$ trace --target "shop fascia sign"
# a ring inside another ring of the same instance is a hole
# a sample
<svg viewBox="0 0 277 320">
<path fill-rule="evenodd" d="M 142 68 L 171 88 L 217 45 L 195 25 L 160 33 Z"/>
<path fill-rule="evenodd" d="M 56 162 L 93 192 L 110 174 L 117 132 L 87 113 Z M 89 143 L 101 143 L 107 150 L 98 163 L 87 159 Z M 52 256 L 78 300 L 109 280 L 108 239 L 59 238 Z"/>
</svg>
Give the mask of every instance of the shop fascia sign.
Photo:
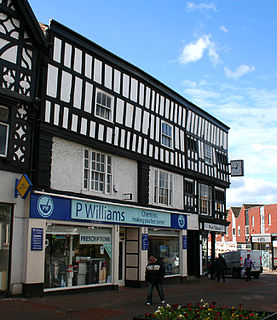
<svg viewBox="0 0 277 320">
<path fill-rule="evenodd" d="M 204 225 L 204 230 L 211 231 L 221 232 L 225 232 L 225 226 L 216 224 L 208 223 L 205 222 Z"/>
<path fill-rule="evenodd" d="M 264 235 L 266 236 L 252 236 L 252 242 L 260 243 L 265 242 L 271 242 L 271 237 L 269 236 Z"/>
<path fill-rule="evenodd" d="M 31 195 L 30 218 L 41 218 L 66 221 L 74 221 L 104 223 L 151 226 L 158 227 L 170 227 L 176 229 L 187 229 L 187 216 L 183 214 L 165 212 L 138 207 L 118 205 L 114 205 L 107 203 L 81 200 L 59 197 L 52 195 L 33 192 Z"/>
</svg>

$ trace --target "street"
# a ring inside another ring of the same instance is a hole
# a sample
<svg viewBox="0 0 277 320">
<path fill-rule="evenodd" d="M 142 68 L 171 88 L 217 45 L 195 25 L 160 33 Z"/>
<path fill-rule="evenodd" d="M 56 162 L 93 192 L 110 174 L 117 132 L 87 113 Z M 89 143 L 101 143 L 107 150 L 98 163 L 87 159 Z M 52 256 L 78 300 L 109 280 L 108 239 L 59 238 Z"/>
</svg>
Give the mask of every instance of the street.
<svg viewBox="0 0 277 320">
<path fill-rule="evenodd" d="M 118 291 L 107 291 L 73 294 L 64 295 L 66 294 L 39 297 L 27 299 L 23 298 L 18 298 L 4 299 L 0 300 L 0 319 L 11 320 L 24 320 L 43 319 L 60 320 L 66 319 L 79 320 L 106 320 L 110 319 L 119 320 L 127 319 L 131 320 L 133 316 L 154 311 L 159 304 L 157 293 L 154 291 L 154 304 L 149 307 L 145 305 L 147 292 L 147 288 L 132 288 L 120 287 Z M 164 290 L 169 304 L 179 304 L 183 305 L 190 302 L 194 304 L 202 298 L 207 302 L 216 302 L 217 305 L 225 305 L 238 307 L 241 303 L 244 309 L 262 311 L 277 312 L 277 272 L 262 274 L 260 279 L 247 282 L 243 279 L 235 279 L 227 278 L 225 283 L 207 279 L 195 279 L 183 284 L 165 285 Z"/>
</svg>

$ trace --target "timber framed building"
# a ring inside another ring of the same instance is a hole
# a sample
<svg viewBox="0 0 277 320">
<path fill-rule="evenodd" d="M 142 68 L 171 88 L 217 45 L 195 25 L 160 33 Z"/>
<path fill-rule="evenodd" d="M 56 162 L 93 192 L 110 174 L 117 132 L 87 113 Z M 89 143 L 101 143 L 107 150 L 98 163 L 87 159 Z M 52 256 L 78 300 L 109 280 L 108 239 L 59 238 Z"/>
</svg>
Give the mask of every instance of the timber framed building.
<svg viewBox="0 0 277 320">
<path fill-rule="evenodd" d="M 218 120 L 146 73 L 54 20 L 41 30 L 26 0 L 0 0 L 0 10 L 5 19 L 0 20 L 1 99 L 0 126 L 0 170 L 6 181 L 5 186 L 13 186 L 15 178 L 26 172 L 33 184 L 32 192 L 25 200 L 14 198 L 10 191 L 11 187 L 0 188 L 0 219 L 9 218 L 0 222 L 1 230 L 7 229 L 6 240 L 0 239 L 0 255 L 7 254 L 7 264 L 0 269 L 1 290 L 32 296 L 53 291 L 100 287 L 114 288 L 119 285 L 141 286 L 145 282 L 144 273 L 148 255 L 155 255 L 165 264 L 167 281 L 180 280 L 189 275 L 200 276 L 207 271 L 208 249 L 208 235 L 212 235 L 214 249 L 216 233 L 225 233 L 226 223 L 225 189 L 229 187 L 228 146 L 228 127 Z M 22 104 L 28 106 L 28 120 L 21 143 L 25 145 L 25 153 L 29 160 L 24 169 L 15 162 L 10 162 L 16 143 L 12 140 L 19 129 L 15 115 Z M 12 44 L 17 41 L 26 48 L 15 58 Z M 14 37 L 14 30 L 23 36 L 24 41 Z M 23 249 L 21 256 L 17 254 L 21 245 Z M 22 220 L 21 224 L 16 223 L 18 216 Z M 21 273 L 16 265 L 23 267 Z"/>
</svg>

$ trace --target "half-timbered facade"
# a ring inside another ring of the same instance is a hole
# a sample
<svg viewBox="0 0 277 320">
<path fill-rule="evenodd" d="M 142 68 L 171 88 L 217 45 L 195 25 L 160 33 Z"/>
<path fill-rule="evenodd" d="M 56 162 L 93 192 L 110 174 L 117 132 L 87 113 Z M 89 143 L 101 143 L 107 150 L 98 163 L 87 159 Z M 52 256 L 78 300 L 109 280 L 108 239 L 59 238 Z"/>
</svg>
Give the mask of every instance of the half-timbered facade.
<svg viewBox="0 0 277 320">
<path fill-rule="evenodd" d="M 34 152 L 32 171 L 33 192 L 28 200 L 30 206 L 29 217 L 26 227 L 29 231 L 28 246 L 25 253 L 26 279 L 23 286 L 27 296 L 44 291 L 62 290 L 100 286 L 129 285 L 138 286 L 144 282 L 144 269 L 149 255 L 155 255 L 164 263 L 168 280 L 173 277 L 180 279 L 189 275 L 203 275 L 208 257 L 208 237 L 210 233 L 215 240 L 215 232 L 225 232 L 225 192 L 229 185 L 228 158 L 228 127 L 140 69 L 55 21 L 51 19 L 50 26 L 42 26 L 49 48 L 43 59 L 40 82 L 35 81 L 35 76 L 28 73 L 30 86 L 25 93 L 31 95 L 33 85 L 40 99 L 38 111 L 35 115 L 38 124 L 33 128 L 34 138 L 28 145 Z M 17 61 L 19 73 L 32 56 L 28 50 L 21 64 Z M 41 247 L 33 247 L 34 239 L 41 237 L 46 240 Z"/>
<path fill-rule="evenodd" d="M 26 203 L 21 199 L 16 199 L 14 191 L 15 187 L 15 179 L 24 174 L 32 175 L 32 162 L 33 132 L 36 116 L 36 111 L 38 87 L 38 73 L 42 50 L 47 46 L 46 40 L 28 4 L 24 1 L 18 1 L 0 0 L 0 7 L 0 185 L 0 293 L 9 290 L 14 293 L 21 293 L 24 274 L 22 268 L 24 259 L 24 244 L 27 240 L 23 232 L 24 226 L 25 207 Z"/>
</svg>

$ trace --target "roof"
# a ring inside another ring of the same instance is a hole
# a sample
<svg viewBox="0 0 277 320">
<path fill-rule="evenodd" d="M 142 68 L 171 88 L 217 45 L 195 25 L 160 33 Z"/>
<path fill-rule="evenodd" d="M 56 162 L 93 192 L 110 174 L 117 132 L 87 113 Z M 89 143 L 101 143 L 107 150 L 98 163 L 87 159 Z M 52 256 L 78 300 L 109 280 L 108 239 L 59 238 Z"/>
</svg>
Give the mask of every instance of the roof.
<svg viewBox="0 0 277 320">
<path fill-rule="evenodd" d="M 14 5 L 21 11 L 21 13 L 25 20 L 29 28 L 29 32 L 30 32 L 37 43 L 40 47 L 47 48 L 48 44 L 48 43 L 43 33 L 31 7 L 30 6 L 27 0 L 13 0 Z"/>
<path fill-rule="evenodd" d="M 230 207 L 230 209 L 231 209 L 233 213 L 236 218 L 238 217 L 240 213 L 241 207 Z"/>
<path fill-rule="evenodd" d="M 248 209 L 253 207 L 257 207 L 264 206 L 263 204 L 243 204 L 242 207 L 243 205 L 245 209 Z"/>
</svg>

